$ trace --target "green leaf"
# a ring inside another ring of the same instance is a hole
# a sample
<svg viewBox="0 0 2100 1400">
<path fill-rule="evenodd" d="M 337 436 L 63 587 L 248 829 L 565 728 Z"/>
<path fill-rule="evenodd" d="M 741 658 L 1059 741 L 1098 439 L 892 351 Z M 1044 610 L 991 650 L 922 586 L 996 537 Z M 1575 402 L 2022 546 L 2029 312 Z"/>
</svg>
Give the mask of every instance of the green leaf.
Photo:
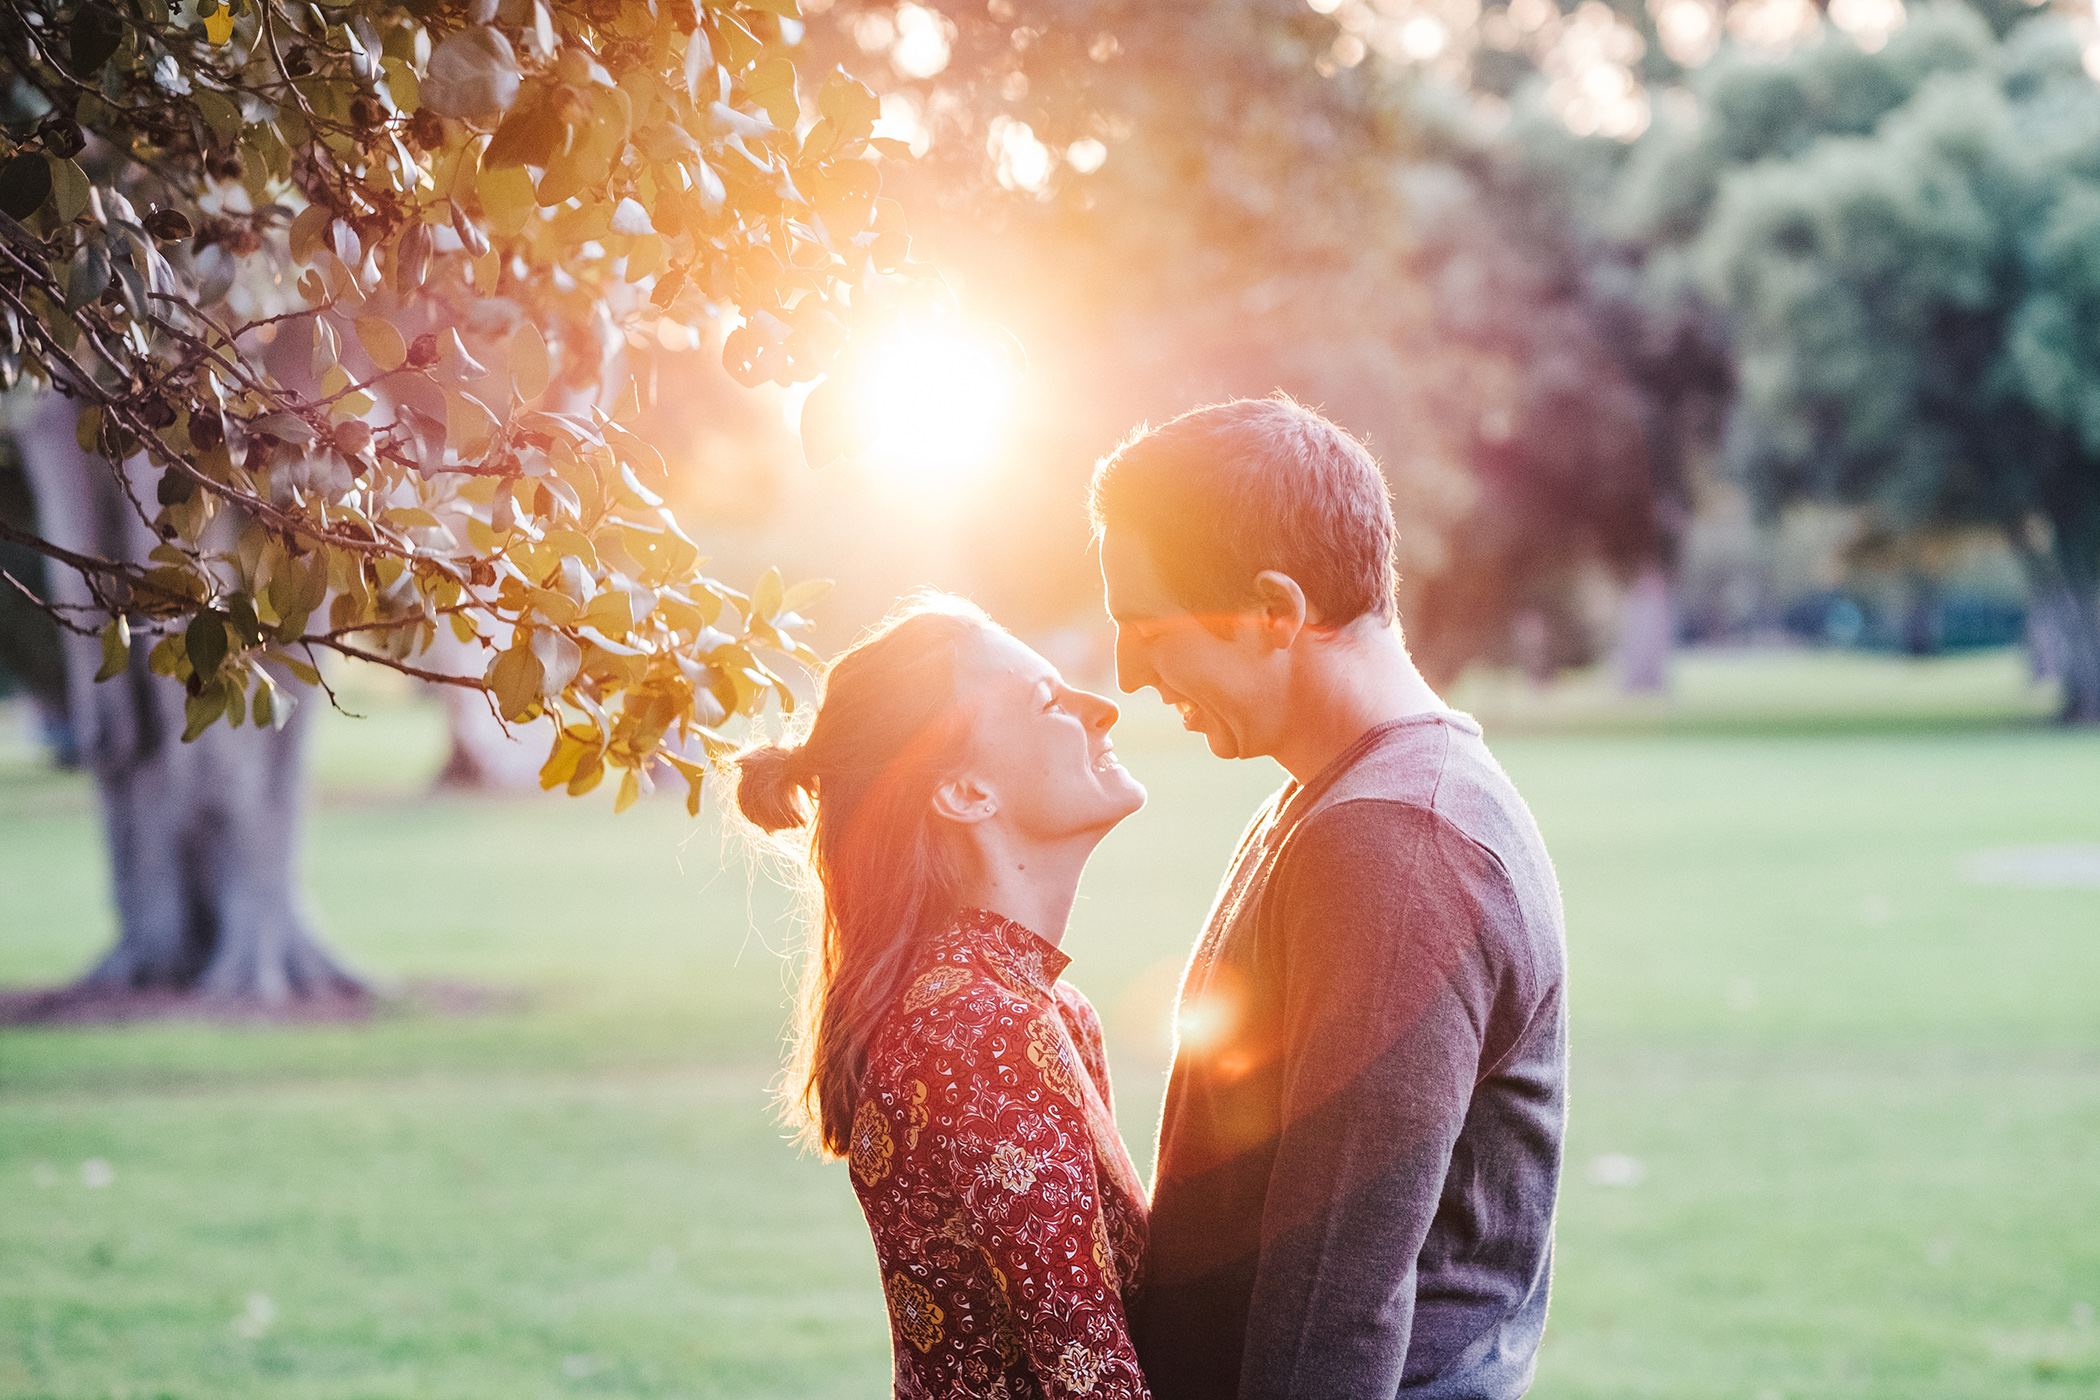
<svg viewBox="0 0 2100 1400">
<path fill-rule="evenodd" d="M 227 711 L 229 697 L 223 685 L 213 684 L 205 687 L 197 694 L 187 698 L 185 702 L 185 728 L 181 737 L 183 742 L 192 742 Z"/>
<path fill-rule="evenodd" d="M 127 620 L 121 616 L 114 616 L 101 632 L 102 664 L 95 677 L 98 682 L 110 680 L 124 673 L 128 668 L 130 657 L 130 636 Z"/>
<path fill-rule="evenodd" d="M 84 245 L 73 267 L 67 285 L 65 303 L 67 311 L 75 311 L 96 301 L 109 286 L 112 278 L 111 262 L 107 244 L 99 238 Z"/>
<path fill-rule="evenodd" d="M 196 675 L 207 682 L 213 677 L 228 654 L 229 638 L 224 619 L 216 612 L 205 610 L 195 614 L 185 632 L 185 649 Z"/>
<path fill-rule="evenodd" d="M 70 67 L 81 78 L 94 78 L 115 53 L 124 38 L 125 25 L 112 9 L 106 9 L 96 0 L 88 0 L 75 11 L 69 30 Z"/>
<path fill-rule="evenodd" d="M 199 113 L 221 146 L 233 146 L 240 134 L 242 125 L 240 108 L 236 102 L 224 94 L 200 86 L 195 88 L 191 96 Z"/>
<path fill-rule="evenodd" d="M 52 163 L 44 154 L 24 153 L 15 156 L 0 168 L 0 209 L 16 220 L 27 220 L 40 209 L 52 193 Z"/>
</svg>

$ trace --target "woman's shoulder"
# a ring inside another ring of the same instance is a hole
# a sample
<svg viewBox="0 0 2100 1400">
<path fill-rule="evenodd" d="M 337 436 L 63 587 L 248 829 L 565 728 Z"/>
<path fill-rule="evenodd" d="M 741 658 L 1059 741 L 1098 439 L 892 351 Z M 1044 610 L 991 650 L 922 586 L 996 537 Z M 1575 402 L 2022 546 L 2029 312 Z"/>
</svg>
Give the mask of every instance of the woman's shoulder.
<svg viewBox="0 0 2100 1400">
<path fill-rule="evenodd" d="M 1043 1009 L 1030 997 L 1010 985 L 980 960 L 966 956 L 928 961 L 920 967 L 888 1015 L 889 1035 L 905 1044 L 933 1048 L 961 1049 L 1031 1018 Z"/>
</svg>

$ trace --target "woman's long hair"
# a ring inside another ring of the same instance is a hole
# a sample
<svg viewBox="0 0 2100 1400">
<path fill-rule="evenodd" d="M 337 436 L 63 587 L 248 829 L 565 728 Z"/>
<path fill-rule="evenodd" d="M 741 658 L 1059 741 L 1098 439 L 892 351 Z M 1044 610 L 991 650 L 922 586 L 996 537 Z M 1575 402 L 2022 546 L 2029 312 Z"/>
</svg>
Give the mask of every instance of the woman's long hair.
<svg viewBox="0 0 2100 1400">
<path fill-rule="evenodd" d="M 957 658 L 964 641 L 996 625 L 974 604 L 947 595 L 915 594 L 825 669 L 814 720 L 800 746 L 762 745 L 739 756 L 737 802 L 745 818 L 768 834 L 811 825 L 809 839 L 792 851 L 812 880 L 815 944 L 804 971 L 785 1096 L 788 1115 L 801 1129 L 804 1142 L 835 1155 L 845 1155 L 870 1044 L 884 1016 L 908 985 L 922 941 L 955 912 L 958 873 L 934 823 L 931 804 L 937 786 L 954 772 L 966 750 L 970 719 L 956 692 Z"/>
</svg>

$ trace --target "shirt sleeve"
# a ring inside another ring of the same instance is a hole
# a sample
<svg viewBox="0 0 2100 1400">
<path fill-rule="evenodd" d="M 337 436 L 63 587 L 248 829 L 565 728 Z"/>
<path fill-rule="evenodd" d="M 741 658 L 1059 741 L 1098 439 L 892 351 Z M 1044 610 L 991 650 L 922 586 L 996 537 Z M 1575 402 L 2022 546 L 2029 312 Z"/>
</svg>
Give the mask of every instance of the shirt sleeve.
<svg viewBox="0 0 2100 1400">
<path fill-rule="evenodd" d="M 1429 812 L 1407 804 L 1370 800 L 1341 804 L 1301 826 L 1278 870 L 1264 926 L 1283 988 L 1282 1123 L 1266 1204 L 1243 1358 L 1241 1397 L 1362 1397 L 1397 1393 L 1412 1335 L 1417 1266 L 1479 1073 L 1494 995 L 1487 954 L 1495 919 L 1514 917 L 1513 897 L 1499 863 Z"/>
<path fill-rule="evenodd" d="M 1060 1015 L 1084 1069 L 1112 1117 L 1115 1111 L 1103 1029 L 1097 1013 L 1082 993 L 1068 983 L 1060 982 L 1055 987 Z"/>
<path fill-rule="evenodd" d="M 1102 1212 L 1094 1151 L 1078 1076 L 1082 1073 L 1059 1010 L 1047 1007 L 1022 1027 L 999 1057 L 996 1073 L 985 1076 L 974 1110 L 959 1120 L 951 1144 L 953 1167 L 973 1236 L 993 1267 L 1000 1327 L 1023 1352 L 1047 1396 L 1113 1400 L 1150 1400 L 1129 1335 Z"/>
</svg>

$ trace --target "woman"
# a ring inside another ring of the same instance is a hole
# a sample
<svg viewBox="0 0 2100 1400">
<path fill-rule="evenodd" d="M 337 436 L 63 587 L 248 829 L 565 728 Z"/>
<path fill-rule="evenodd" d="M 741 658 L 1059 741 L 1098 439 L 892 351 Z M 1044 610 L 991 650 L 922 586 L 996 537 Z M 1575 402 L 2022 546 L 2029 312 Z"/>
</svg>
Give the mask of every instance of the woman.
<svg viewBox="0 0 2100 1400">
<path fill-rule="evenodd" d="M 829 666 L 815 718 L 799 747 L 762 746 L 741 757 L 738 802 L 747 819 L 769 832 L 813 824 L 805 851 L 821 933 L 799 1015 L 793 1108 L 811 1142 L 844 1158 L 874 1237 L 891 1324 L 897 1396 L 1067 1397 L 1118 1400 L 1149 1395 L 1126 1331 L 1124 1296 L 1139 1284 L 1144 1238 L 1143 1187 L 1115 1127 L 1099 1020 L 1083 996 L 1057 978 L 1070 960 L 1058 950 L 1085 861 L 1107 830 L 1144 804 L 1145 792 L 1116 762 L 1108 736 L 1119 712 L 1109 700 L 1067 686 L 1049 664 L 961 599 L 916 598 Z"/>
</svg>

